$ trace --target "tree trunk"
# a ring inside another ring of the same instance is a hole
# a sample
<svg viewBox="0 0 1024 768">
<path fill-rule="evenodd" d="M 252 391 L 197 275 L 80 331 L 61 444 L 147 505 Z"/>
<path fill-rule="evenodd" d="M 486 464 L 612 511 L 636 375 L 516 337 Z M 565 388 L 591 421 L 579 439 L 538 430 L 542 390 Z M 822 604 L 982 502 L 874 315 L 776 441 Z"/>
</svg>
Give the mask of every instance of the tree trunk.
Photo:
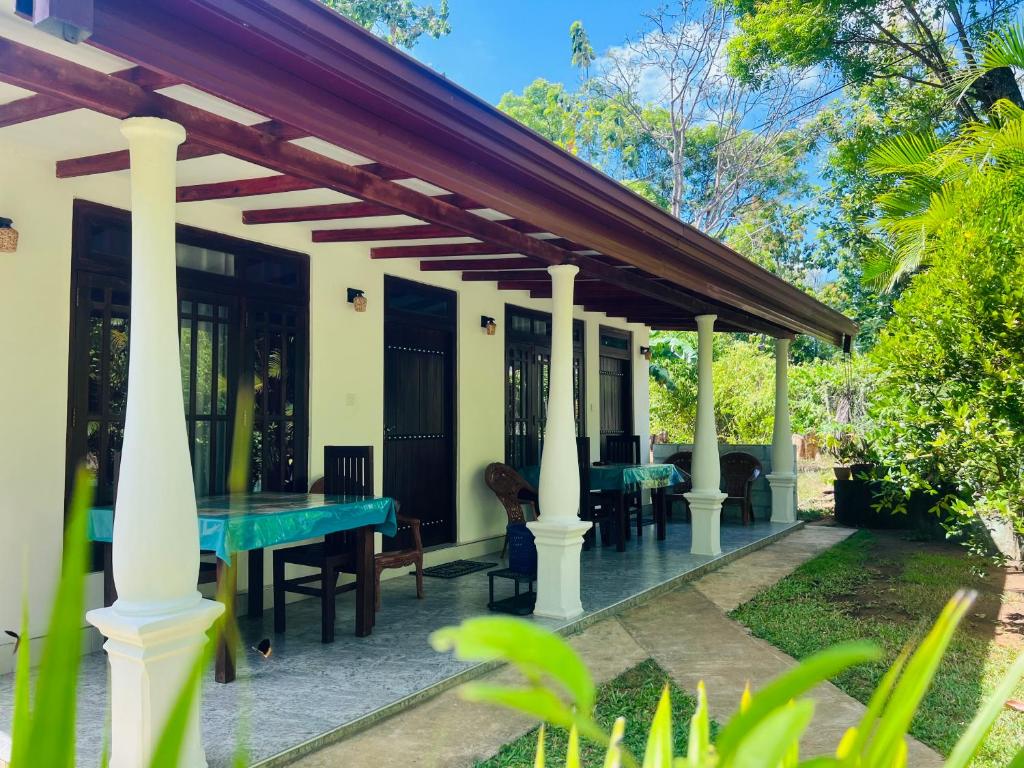
<svg viewBox="0 0 1024 768">
<path fill-rule="evenodd" d="M 1012 69 L 1008 67 L 1001 67 L 987 72 L 978 79 L 971 88 L 970 92 L 982 105 L 985 112 L 989 113 L 996 102 L 1000 99 L 1007 99 L 1020 108 L 1024 108 L 1024 98 L 1017 83 Z"/>
</svg>

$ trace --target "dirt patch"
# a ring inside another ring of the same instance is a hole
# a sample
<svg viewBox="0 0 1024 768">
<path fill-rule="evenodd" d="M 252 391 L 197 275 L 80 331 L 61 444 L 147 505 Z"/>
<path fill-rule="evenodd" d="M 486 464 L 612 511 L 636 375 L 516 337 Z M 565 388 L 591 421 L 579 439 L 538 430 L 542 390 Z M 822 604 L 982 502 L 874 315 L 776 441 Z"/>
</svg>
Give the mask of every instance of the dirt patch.
<svg viewBox="0 0 1024 768">
<path fill-rule="evenodd" d="M 916 624 L 920 623 L 919 612 L 907 609 L 905 591 L 911 582 L 907 572 L 908 564 L 915 555 L 935 555 L 937 564 L 944 563 L 963 571 L 964 585 L 976 590 L 979 596 L 962 625 L 962 630 L 978 638 L 1012 648 L 1024 648 L 1024 573 L 1019 564 L 1001 568 L 979 561 L 970 561 L 970 556 L 961 546 L 946 542 L 918 541 L 904 532 L 874 531 L 869 554 L 863 569 L 868 578 L 853 591 L 832 596 L 830 600 L 841 605 L 846 612 L 857 618 Z M 982 577 L 971 570 L 972 566 L 985 572 Z"/>
</svg>

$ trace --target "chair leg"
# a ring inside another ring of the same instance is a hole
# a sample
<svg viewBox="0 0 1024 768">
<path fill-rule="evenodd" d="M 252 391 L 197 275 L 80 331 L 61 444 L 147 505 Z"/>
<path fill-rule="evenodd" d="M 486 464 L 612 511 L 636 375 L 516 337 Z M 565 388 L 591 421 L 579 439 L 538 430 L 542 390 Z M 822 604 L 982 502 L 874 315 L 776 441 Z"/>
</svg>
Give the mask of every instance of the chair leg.
<svg viewBox="0 0 1024 768">
<path fill-rule="evenodd" d="M 381 608 L 381 580 L 382 568 L 379 563 L 375 563 L 374 585 L 375 587 L 375 611 L 379 611 Z"/>
<path fill-rule="evenodd" d="M 334 639 L 335 626 L 336 590 L 337 574 L 332 568 L 324 568 L 321 572 L 321 596 L 322 618 L 322 644 L 332 643 Z"/>
<path fill-rule="evenodd" d="M 416 561 L 416 575 L 417 597 L 419 599 L 424 599 L 424 587 L 423 564 L 422 556 Z"/>
<path fill-rule="evenodd" d="M 274 606 L 274 629 L 275 633 L 284 633 L 286 624 L 285 611 L 286 594 L 284 581 L 285 577 L 285 564 L 283 559 L 275 551 L 273 559 L 273 584 Z"/>
<path fill-rule="evenodd" d="M 507 532 L 504 538 L 503 546 L 500 557 L 503 561 L 506 556 L 508 544 Z"/>
<path fill-rule="evenodd" d="M 642 538 L 643 532 L 643 514 L 642 493 L 637 495 L 636 500 L 637 519 L 636 524 L 638 538 Z"/>
</svg>

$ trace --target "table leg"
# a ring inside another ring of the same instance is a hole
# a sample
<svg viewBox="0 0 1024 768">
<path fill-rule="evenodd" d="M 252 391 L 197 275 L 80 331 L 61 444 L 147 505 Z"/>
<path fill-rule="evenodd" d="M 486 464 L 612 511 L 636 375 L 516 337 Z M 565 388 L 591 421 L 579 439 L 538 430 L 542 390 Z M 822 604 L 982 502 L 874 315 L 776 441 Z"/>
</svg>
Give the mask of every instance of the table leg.
<svg viewBox="0 0 1024 768">
<path fill-rule="evenodd" d="M 355 530 L 356 545 L 356 636 L 363 637 L 371 634 L 375 620 L 375 598 L 374 532 L 372 527 L 365 526 Z"/>
<path fill-rule="evenodd" d="M 222 620 L 222 629 L 218 634 L 215 667 L 215 680 L 220 683 L 229 683 L 235 680 L 236 673 L 235 664 L 235 655 L 237 644 L 237 635 L 234 611 L 234 605 L 237 588 L 237 572 L 233 555 L 232 563 L 228 564 L 219 558 L 217 560 L 217 596 L 225 603 L 225 612 Z"/>
<path fill-rule="evenodd" d="M 657 540 L 662 541 L 666 539 L 667 529 L 667 509 L 666 498 L 667 496 L 665 488 L 652 489 L 652 500 L 656 522 L 657 534 Z"/>
<path fill-rule="evenodd" d="M 247 595 L 248 605 L 248 617 L 260 617 L 263 613 L 264 569 L 264 548 L 249 550 L 248 557 L 248 591 Z"/>
<path fill-rule="evenodd" d="M 117 594 L 113 578 L 112 563 L 112 544 L 108 542 L 102 543 L 103 565 L 104 607 L 109 607 L 117 600 Z"/>
<path fill-rule="evenodd" d="M 625 500 L 625 493 L 620 491 L 614 494 L 616 509 L 617 532 L 616 533 L 617 538 L 616 545 L 617 551 L 621 552 L 625 552 L 625 541 L 628 533 Z"/>
</svg>

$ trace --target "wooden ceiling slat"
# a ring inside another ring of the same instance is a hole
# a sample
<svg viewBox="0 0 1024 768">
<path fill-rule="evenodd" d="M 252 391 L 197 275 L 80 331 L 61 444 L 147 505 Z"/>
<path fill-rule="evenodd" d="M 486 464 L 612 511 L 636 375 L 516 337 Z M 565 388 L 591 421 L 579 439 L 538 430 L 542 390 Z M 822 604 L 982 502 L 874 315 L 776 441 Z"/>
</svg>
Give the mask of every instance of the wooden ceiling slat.
<svg viewBox="0 0 1024 768">
<path fill-rule="evenodd" d="M 383 227 L 362 227 L 346 229 L 318 230 L 312 230 L 312 242 L 317 243 L 336 243 L 361 242 L 459 237 L 465 236 L 463 232 L 446 226 L 431 224 L 423 225 L 403 225 Z"/>
</svg>

